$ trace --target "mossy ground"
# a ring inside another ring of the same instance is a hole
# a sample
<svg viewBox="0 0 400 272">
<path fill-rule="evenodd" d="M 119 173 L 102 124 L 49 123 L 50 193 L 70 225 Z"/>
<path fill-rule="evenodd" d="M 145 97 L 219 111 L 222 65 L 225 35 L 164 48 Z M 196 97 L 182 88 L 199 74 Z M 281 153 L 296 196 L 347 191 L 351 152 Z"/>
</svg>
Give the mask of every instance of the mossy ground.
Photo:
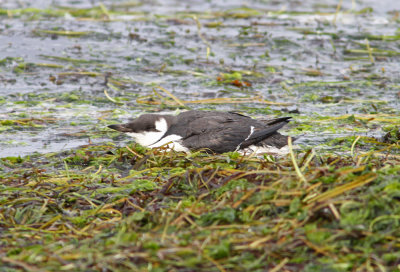
<svg viewBox="0 0 400 272">
<path fill-rule="evenodd" d="M 22 158 L 3 158 L 1 162 L 5 171 L 2 175 L 0 207 L 1 248 L 0 253 L 3 271 L 100 271 L 259 271 L 284 269 L 288 271 L 393 271 L 400 263 L 399 229 L 400 165 L 399 147 L 398 143 L 384 145 L 385 151 L 351 155 L 318 154 L 311 150 L 295 152 L 295 162 L 299 168 L 299 175 L 290 156 L 277 158 L 269 156 L 259 158 L 232 153 L 217 155 L 195 153 L 190 155 L 162 150 L 148 150 L 134 145 L 127 148 L 117 148 L 111 144 L 83 147 L 75 151 Z"/>
</svg>

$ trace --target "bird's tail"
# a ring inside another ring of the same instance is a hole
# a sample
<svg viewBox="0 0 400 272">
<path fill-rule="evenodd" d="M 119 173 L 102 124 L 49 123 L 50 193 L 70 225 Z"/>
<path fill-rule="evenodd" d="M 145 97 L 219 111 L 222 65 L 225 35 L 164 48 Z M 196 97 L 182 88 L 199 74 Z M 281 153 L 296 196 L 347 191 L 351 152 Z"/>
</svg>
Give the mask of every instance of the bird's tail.
<svg viewBox="0 0 400 272">
<path fill-rule="evenodd" d="M 272 120 L 268 123 L 269 127 L 256 131 L 247 139 L 243 142 L 241 144 L 241 148 L 245 148 L 249 146 L 260 142 L 271 136 L 276 133 L 277 133 L 278 130 L 284 126 L 290 121 L 291 117 L 281 117 L 283 118 L 279 118 Z"/>
</svg>

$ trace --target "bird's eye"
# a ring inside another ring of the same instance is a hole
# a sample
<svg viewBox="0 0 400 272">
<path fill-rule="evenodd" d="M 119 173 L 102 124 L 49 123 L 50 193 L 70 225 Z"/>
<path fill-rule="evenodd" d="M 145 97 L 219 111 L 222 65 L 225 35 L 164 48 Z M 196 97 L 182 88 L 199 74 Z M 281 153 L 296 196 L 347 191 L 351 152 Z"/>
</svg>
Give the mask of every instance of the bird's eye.
<svg viewBox="0 0 400 272">
<path fill-rule="evenodd" d="M 147 126 L 146 129 L 148 131 L 157 131 L 158 133 L 158 131 L 155 126 L 149 125 L 151 126 Z"/>
</svg>

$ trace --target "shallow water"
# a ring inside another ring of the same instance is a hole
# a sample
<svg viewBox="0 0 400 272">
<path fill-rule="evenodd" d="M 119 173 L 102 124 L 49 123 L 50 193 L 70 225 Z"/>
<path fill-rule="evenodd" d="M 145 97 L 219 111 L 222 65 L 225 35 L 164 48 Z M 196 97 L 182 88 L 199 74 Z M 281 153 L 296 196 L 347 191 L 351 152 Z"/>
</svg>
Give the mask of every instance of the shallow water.
<svg viewBox="0 0 400 272">
<path fill-rule="evenodd" d="M 280 111 L 298 109 L 301 113 L 293 115 L 294 120 L 286 133 L 303 136 L 298 140 L 301 144 L 313 146 L 338 137 L 353 135 L 382 136 L 381 125 L 398 125 L 400 89 L 400 57 L 399 16 L 400 4 L 395 1 L 344 1 L 339 13 L 335 15 L 338 1 L 305 1 L 288 3 L 284 1 L 184 1 L 102 1 L 110 13 L 109 18 L 96 9 L 92 15 L 73 15 L 76 10 L 96 7 L 93 1 L 0 1 L 0 8 L 10 11 L 0 16 L 0 133 L 0 157 L 29 155 L 35 152 L 46 153 L 75 148 L 83 144 L 125 140 L 106 128 L 107 124 L 124 121 L 146 111 L 174 110 L 174 107 L 140 104 L 137 99 L 146 100 L 148 95 L 158 98 L 152 91 L 158 84 L 183 100 L 196 100 L 209 98 L 262 96 L 266 100 L 292 104 L 275 106 L 256 103 L 219 105 L 189 104 L 190 109 L 205 108 L 242 111 L 255 116 L 288 114 Z M 383 117 L 386 121 L 368 121 L 366 125 L 343 124 L 326 121 L 313 123 L 313 120 L 345 115 L 353 114 L 357 117 Z M 240 71 L 243 81 L 251 83 L 251 87 L 239 87 L 219 82 L 217 78 L 222 73 L 230 73 Z M 84 35 L 72 37 L 44 32 L 50 30 L 88 32 Z M 382 50 L 368 55 L 366 37 L 370 47 Z M 112 98 L 122 102 L 116 105 L 105 96 L 104 89 Z M 105 84 L 105 74 L 110 74 L 110 84 Z M 201 39 L 194 14 L 201 25 Z M 302 131 L 297 128 L 305 124 L 311 125 Z M 372 12 L 358 12 L 371 6 Z M 60 11 L 57 15 L 48 15 L 50 11 Z M 83 72 L 93 72 L 95 76 L 88 76 Z M 27 12 L 26 8 L 41 9 Z M 211 54 L 206 56 L 209 45 Z M 156 91 L 166 97 L 161 90 Z"/>
</svg>

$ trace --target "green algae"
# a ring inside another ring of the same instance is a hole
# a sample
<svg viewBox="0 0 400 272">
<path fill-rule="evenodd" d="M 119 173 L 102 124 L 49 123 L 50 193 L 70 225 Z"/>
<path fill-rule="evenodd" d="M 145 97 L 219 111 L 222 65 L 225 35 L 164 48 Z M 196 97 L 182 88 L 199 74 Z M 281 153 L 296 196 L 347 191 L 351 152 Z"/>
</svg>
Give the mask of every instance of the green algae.
<svg viewBox="0 0 400 272">
<path fill-rule="evenodd" d="M 69 152 L 53 157 L 53 169 L 45 172 L 41 166 L 45 157 L 1 159 L 11 169 L 3 178 L 1 205 L 3 235 L 12 236 L 24 249 L 15 252 L 12 244 L 3 243 L 8 254 L 1 259 L 6 266 L 14 264 L 11 260 L 23 259 L 26 265 L 44 269 L 56 269 L 68 263 L 72 267 L 89 267 L 93 264 L 87 257 L 95 256 L 98 265 L 105 264 L 114 269 L 134 268 L 143 270 L 149 263 L 164 269 L 192 267 L 203 270 L 215 270 L 216 265 L 237 270 L 249 267 L 268 268 L 280 261 L 279 254 L 285 254 L 290 265 L 336 267 L 339 262 L 322 256 L 338 258 L 350 269 L 362 265 L 370 257 L 370 251 L 387 254 L 377 261 L 382 266 L 390 266 L 398 255 L 388 255 L 385 246 L 399 235 L 386 225 L 396 226 L 398 218 L 386 214 L 398 214 L 398 206 L 389 204 L 398 194 L 398 180 L 391 178 L 399 169 L 391 163 L 396 157 L 384 160 L 373 156 L 359 163 L 347 156 L 321 155 L 311 160 L 303 170 L 307 183 L 299 183 L 289 158 L 281 157 L 272 163 L 262 159 L 244 157 L 236 153 L 211 156 L 200 153 L 191 155 L 186 169 L 179 166 L 188 157 L 181 153 L 147 150 L 137 146 L 130 147 L 134 154 L 124 148 L 117 149 L 112 145 L 82 147 L 73 154 Z M 313 200 L 318 193 L 331 192 L 354 182 L 361 182 L 356 189 L 346 189 L 320 201 Z M 141 175 L 123 174 L 128 165 L 136 166 Z M 295 157 L 304 161 L 306 153 L 298 152 Z M 34 168 L 20 175 L 30 163 L 34 163 Z M 139 258 L 134 262 L 128 261 L 132 253 Z M 120 257 L 117 262 L 111 259 L 117 252 Z M 58 258 L 52 259 L 50 252 L 57 252 Z M 265 252 L 267 246 L 271 255 L 266 259 Z M 40 262 L 47 255 L 52 261 Z M 36 253 L 40 258 L 25 258 Z M 68 252 L 59 247 L 61 240 Z M 368 175 L 372 178 L 366 181 L 363 177 Z M 11 190 L 17 183 L 19 190 Z M 16 194 L 26 196 L 15 199 Z M 22 234 L 31 240 L 21 239 Z M 197 243 L 206 246 L 199 249 Z M 346 254 L 340 250 L 346 246 Z M 296 250 L 300 243 L 302 250 Z"/>
</svg>

